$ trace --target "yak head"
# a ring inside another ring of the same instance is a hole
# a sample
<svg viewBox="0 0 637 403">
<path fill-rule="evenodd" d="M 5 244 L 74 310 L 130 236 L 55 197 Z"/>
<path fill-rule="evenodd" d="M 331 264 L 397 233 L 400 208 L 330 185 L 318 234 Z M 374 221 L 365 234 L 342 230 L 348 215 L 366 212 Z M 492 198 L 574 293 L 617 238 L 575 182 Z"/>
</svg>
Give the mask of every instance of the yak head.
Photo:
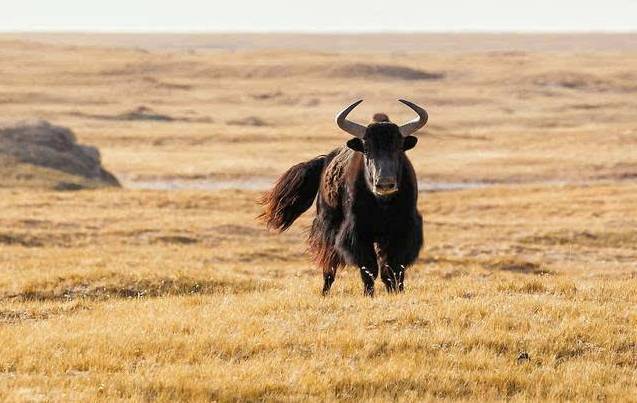
<svg viewBox="0 0 637 403">
<path fill-rule="evenodd" d="M 365 177 L 368 187 L 376 196 L 381 198 L 390 196 L 398 191 L 401 178 L 404 151 L 411 149 L 417 144 L 417 138 L 412 135 L 427 123 L 428 115 L 424 109 L 406 100 L 398 100 L 417 113 L 418 117 L 400 126 L 392 123 L 386 115 L 381 113 L 375 115 L 371 123 L 367 126 L 360 125 L 347 119 L 347 115 L 363 101 L 359 100 L 345 109 L 336 116 L 336 123 L 342 129 L 355 137 L 346 143 L 350 149 L 363 153 L 364 157 Z"/>
</svg>

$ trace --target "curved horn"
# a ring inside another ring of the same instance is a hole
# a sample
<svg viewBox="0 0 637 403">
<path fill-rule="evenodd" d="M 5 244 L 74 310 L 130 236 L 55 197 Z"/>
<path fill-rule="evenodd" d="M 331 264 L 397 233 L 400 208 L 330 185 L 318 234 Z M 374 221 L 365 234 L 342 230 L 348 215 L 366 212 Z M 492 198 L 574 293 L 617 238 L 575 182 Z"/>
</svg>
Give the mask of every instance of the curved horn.
<svg viewBox="0 0 637 403">
<path fill-rule="evenodd" d="M 354 108 L 360 104 L 364 100 L 358 100 L 337 114 L 336 119 L 336 123 L 339 128 L 352 135 L 359 138 L 363 138 L 366 130 L 366 127 L 346 119 L 347 116 Z"/>
<path fill-rule="evenodd" d="M 399 99 L 399 102 L 403 103 L 414 111 L 418 114 L 418 118 L 410 121 L 399 127 L 400 132 L 404 138 L 405 137 L 411 135 L 417 131 L 421 128 L 427 123 L 428 119 L 428 115 L 426 110 L 411 102 L 403 99 Z"/>
</svg>

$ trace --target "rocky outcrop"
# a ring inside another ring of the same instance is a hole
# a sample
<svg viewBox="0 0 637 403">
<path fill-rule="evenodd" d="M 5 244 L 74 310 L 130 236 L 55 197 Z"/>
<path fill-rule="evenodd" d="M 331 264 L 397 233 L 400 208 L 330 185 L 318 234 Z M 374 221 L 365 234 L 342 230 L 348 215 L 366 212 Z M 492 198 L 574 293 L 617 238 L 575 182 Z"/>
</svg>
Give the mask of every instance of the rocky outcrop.
<svg viewBox="0 0 637 403">
<path fill-rule="evenodd" d="M 65 179 L 62 183 L 58 183 L 53 187 L 63 189 L 74 189 L 88 187 L 113 186 L 120 186 L 118 180 L 109 172 L 102 167 L 100 154 L 97 148 L 77 143 L 77 139 L 70 129 L 54 125 L 42 120 L 34 120 L 4 125 L 0 125 L 0 158 L 3 162 L 0 166 L 0 176 L 3 170 L 9 172 L 17 165 L 27 165 L 44 168 L 31 170 L 29 175 L 21 174 L 23 180 L 33 179 L 42 182 L 42 178 L 30 178 L 27 176 L 40 175 L 54 170 L 50 176 L 56 180 L 63 178 L 70 179 L 70 183 Z M 57 175 L 63 173 L 68 175 Z"/>
</svg>

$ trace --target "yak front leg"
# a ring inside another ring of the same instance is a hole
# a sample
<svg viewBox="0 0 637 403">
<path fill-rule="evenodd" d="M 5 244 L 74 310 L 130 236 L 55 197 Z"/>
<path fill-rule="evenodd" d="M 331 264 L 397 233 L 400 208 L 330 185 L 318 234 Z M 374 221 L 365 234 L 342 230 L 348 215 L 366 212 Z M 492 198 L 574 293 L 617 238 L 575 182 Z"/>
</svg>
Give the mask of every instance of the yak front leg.
<svg viewBox="0 0 637 403">
<path fill-rule="evenodd" d="M 400 282 L 399 283 L 399 278 L 390 263 L 389 259 L 387 255 L 386 248 L 383 248 L 379 243 L 375 243 L 374 246 L 377 258 L 377 263 L 380 270 L 380 275 L 388 293 L 395 293 L 398 291 Z"/>
<path fill-rule="evenodd" d="M 415 212 L 410 221 L 401 226 L 404 230 L 390 235 L 378 242 L 375 246 L 383 274 L 382 278 L 390 292 L 404 292 L 405 275 L 407 268 L 416 261 L 423 242 L 422 229 L 422 219 L 419 214 Z"/>
<path fill-rule="evenodd" d="M 345 262 L 348 264 L 359 267 L 364 289 L 364 295 L 369 296 L 373 296 L 374 292 L 374 282 L 378 274 L 377 260 L 372 241 L 367 238 L 366 234 L 367 232 L 365 228 L 357 228 L 354 224 L 353 218 L 349 217 L 344 223 L 339 232 L 336 239 L 336 245 Z"/>
<path fill-rule="evenodd" d="M 360 270 L 361 278 L 363 282 L 364 288 L 364 295 L 372 297 L 374 296 L 374 284 L 375 280 L 378 275 L 378 267 L 374 264 L 369 267 L 365 266 L 361 266 Z"/>
<path fill-rule="evenodd" d="M 402 265 L 403 264 L 398 264 L 396 269 L 394 271 L 395 275 L 397 279 L 397 291 L 401 293 L 404 292 L 404 282 L 405 276 L 406 266 Z"/>
<path fill-rule="evenodd" d="M 373 247 L 370 242 L 367 247 L 361 247 L 359 250 L 359 255 L 357 258 L 357 264 L 360 269 L 361 278 L 363 282 L 365 296 L 374 297 L 374 284 L 379 272 L 379 271 Z"/>
<path fill-rule="evenodd" d="M 374 245 L 378 261 L 378 265 L 380 269 L 381 278 L 386 288 L 389 293 L 404 292 L 404 283 L 406 266 L 401 263 L 394 258 L 392 258 L 390 248 L 378 243 Z"/>
<path fill-rule="evenodd" d="M 392 264 L 388 263 L 383 263 L 383 265 L 381 268 L 381 278 L 386 287 L 387 291 L 390 293 L 404 292 L 404 286 L 405 272 L 406 268 L 404 265 L 396 263 Z"/>
</svg>

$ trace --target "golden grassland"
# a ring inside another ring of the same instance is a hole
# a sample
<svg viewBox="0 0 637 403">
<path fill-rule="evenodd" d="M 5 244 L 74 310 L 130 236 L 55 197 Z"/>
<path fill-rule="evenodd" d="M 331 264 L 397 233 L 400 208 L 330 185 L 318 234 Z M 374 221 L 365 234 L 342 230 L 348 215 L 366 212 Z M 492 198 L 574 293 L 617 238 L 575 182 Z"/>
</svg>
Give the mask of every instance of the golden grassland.
<svg viewBox="0 0 637 403">
<path fill-rule="evenodd" d="M 321 298 L 322 277 L 305 254 L 305 231 L 313 215 L 308 213 L 284 235 L 268 234 L 256 220 L 258 190 L 156 191 L 125 188 L 61 192 L 43 190 L 47 177 L 68 178 L 32 167 L 2 166 L 0 205 L 0 401 L 337 400 L 572 400 L 634 401 L 637 394 L 637 196 L 637 129 L 634 112 L 637 105 L 637 50 L 502 52 L 342 52 L 291 50 L 235 50 L 92 47 L 64 42 L 55 45 L 0 35 L 0 101 L 5 119 L 43 118 L 73 129 L 81 143 L 99 146 L 106 167 L 130 186 L 141 180 L 270 180 L 294 163 L 327 151 L 348 139 L 332 123 L 334 113 L 355 98 L 367 99 L 353 117 L 365 123 L 374 112 L 384 111 L 397 121 L 412 117 L 395 99 L 403 96 L 427 107 L 432 119 L 410 156 L 422 182 L 500 182 L 491 188 L 421 194 L 419 205 L 425 221 L 425 246 L 417 263 L 408 272 L 404 295 L 387 295 L 379 284 L 376 298 L 364 298 L 358 272 L 351 267 L 338 274 L 331 296 Z M 140 121 L 129 113 L 143 106 L 160 116 Z"/>
<path fill-rule="evenodd" d="M 427 132 L 411 155 L 422 181 L 533 181 L 549 179 L 610 179 L 637 175 L 636 134 L 633 114 L 637 106 L 637 51 L 584 53 L 564 52 L 501 52 L 361 53 L 313 52 L 298 50 L 161 50 L 94 48 L 69 45 L 59 46 L 0 37 L 0 101 L 4 119 L 43 118 L 74 129 L 81 142 L 98 146 L 104 155 L 106 167 L 123 179 L 174 178 L 188 179 L 230 177 L 277 176 L 293 162 L 313 157 L 343 143 L 345 134 L 335 128 L 333 114 L 357 98 L 367 99 L 351 116 L 358 121 L 368 122 L 374 112 L 385 112 L 398 123 L 414 117 L 411 112 L 395 99 L 405 97 L 426 107 L 431 116 Z M 126 113 L 143 106 L 173 121 L 127 120 Z"/>
<path fill-rule="evenodd" d="M 281 236 L 267 235 L 255 221 L 257 193 L 234 191 L 213 192 L 91 191 L 57 193 L 1 191 L 2 224 L 0 262 L 0 339 L 0 394 L 9 399 L 89 400 L 258 399 L 338 399 L 353 400 L 489 399 L 632 400 L 637 392 L 637 280 L 634 269 L 635 217 L 637 185 L 589 187 L 524 187 L 426 194 L 419 203 L 425 217 L 426 248 L 417 264 L 409 270 L 405 295 L 391 296 L 380 290 L 376 299 L 364 299 L 356 270 L 340 272 L 331 296 L 320 297 L 322 280 L 303 252 L 304 229 L 310 218 Z"/>
</svg>

